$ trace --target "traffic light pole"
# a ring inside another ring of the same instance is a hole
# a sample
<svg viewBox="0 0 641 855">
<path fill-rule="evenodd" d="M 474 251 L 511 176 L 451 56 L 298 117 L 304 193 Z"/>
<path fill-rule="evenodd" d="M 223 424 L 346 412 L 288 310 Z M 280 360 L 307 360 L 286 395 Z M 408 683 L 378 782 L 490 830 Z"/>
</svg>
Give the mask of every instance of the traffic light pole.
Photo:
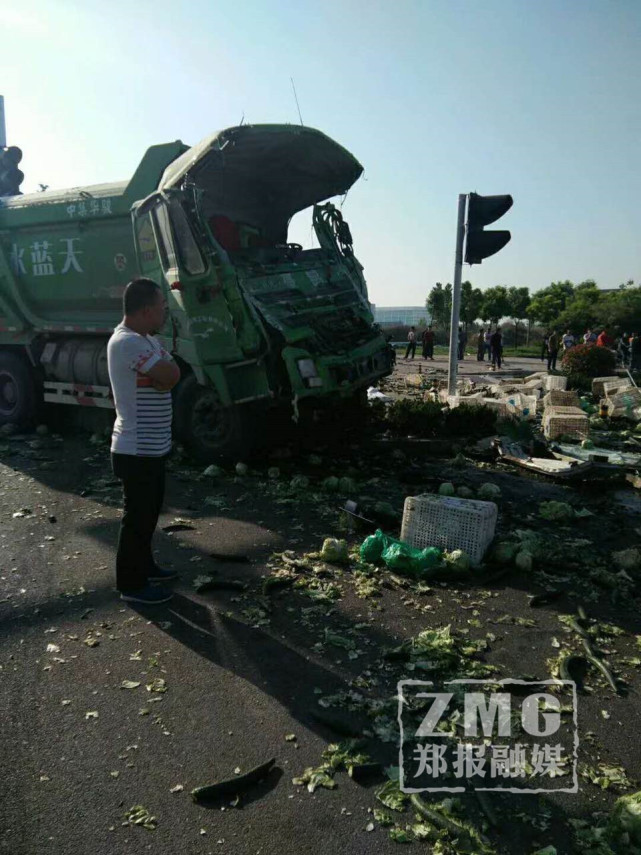
<svg viewBox="0 0 641 855">
<path fill-rule="evenodd" d="M 460 310 L 461 287 L 464 239 L 465 235 L 465 214 L 467 194 L 460 194 L 458 204 L 458 217 L 455 262 L 452 299 L 451 323 L 449 357 L 448 386 L 448 395 L 456 395 L 458 359 L 458 333 Z"/>
</svg>

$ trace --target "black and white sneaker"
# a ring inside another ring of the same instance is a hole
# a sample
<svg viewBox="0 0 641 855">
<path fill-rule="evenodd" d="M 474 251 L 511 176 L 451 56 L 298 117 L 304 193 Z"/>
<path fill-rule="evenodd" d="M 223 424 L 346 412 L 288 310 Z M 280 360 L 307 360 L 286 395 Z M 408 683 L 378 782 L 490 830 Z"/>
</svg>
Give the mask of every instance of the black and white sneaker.
<svg viewBox="0 0 641 855">
<path fill-rule="evenodd" d="M 149 605 L 161 604 L 170 601 L 174 595 L 168 590 L 159 586 L 148 585 L 137 591 L 131 591 L 121 592 L 121 599 L 125 601 Z"/>
</svg>

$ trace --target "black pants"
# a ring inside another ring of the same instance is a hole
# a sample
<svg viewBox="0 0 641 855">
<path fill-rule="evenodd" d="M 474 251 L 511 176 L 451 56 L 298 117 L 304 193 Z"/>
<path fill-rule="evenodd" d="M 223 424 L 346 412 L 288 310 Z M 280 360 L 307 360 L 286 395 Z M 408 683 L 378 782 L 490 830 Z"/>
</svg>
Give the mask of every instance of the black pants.
<svg viewBox="0 0 641 855">
<path fill-rule="evenodd" d="M 423 346 L 422 355 L 424 359 L 433 359 L 433 355 L 434 347 L 433 343 L 424 343 Z"/>
<path fill-rule="evenodd" d="M 149 457 L 120 454 L 111 454 L 113 474 L 123 482 L 123 509 L 117 549 L 116 564 L 117 588 L 121 591 L 135 591 L 145 586 L 150 572 L 154 570 L 155 564 L 151 549 L 151 543 L 164 498 L 165 482 L 165 457 Z"/>
<path fill-rule="evenodd" d="M 556 365 L 558 353 L 558 350 L 549 350 L 547 358 L 547 365 L 548 371 L 552 370 L 556 370 Z"/>
<path fill-rule="evenodd" d="M 502 349 L 493 349 L 491 352 L 491 356 L 492 366 L 495 367 L 501 368 L 502 356 Z"/>
<path fill-rule="evenodd" d="M 409 341 L 406 349 L 405 360 L 409 357 L 411 352 L 411 358 L 414 359 L 416 348 L 416 342 Z"/>
</svg>

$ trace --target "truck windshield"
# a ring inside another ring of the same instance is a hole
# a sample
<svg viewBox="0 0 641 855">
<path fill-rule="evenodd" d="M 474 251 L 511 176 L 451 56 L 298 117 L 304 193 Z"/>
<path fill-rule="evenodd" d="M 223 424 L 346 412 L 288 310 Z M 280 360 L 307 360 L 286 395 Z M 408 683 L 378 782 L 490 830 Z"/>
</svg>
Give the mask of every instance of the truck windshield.
<svg viewBox="0 0 641 855">
<path fill-rule="evenodd" d="M 173 233 L 177 246 L 181 267 L 189 274 L 196 275 L 205 272 L 205 264 L 187 216 L 182 206 L 177 201 L 171 201 L 169 211 Z"/>
</svg>

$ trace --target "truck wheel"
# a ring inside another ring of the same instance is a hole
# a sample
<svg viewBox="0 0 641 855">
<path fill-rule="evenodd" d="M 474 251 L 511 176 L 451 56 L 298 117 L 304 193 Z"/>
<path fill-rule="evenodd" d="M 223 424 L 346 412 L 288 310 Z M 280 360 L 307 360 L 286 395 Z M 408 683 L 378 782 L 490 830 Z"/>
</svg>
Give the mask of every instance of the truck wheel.
<svg viewBox="0 0 641 855">
<path fill-rule="evenodd" d="M 186 377 L 178 386 L 174 402 L 174 421 L 177 437 L 200 462 L 229 462 L 234 463 L 248 458 L 254 448 L 255 438 L 248 408 L 243 406 L 221 407 L 215 390 L 211 387 L 200 385 L 194 375 Z"/>
<path fill-rule="evenodd" d="M 30 427 L 35 420 L 39 404 L 35 380 L 32 372 L 28 364 L 16 354 L 8 352 L 0 352 L 0 423 L 12 423 L 24 427 Z"/>
</svg>

